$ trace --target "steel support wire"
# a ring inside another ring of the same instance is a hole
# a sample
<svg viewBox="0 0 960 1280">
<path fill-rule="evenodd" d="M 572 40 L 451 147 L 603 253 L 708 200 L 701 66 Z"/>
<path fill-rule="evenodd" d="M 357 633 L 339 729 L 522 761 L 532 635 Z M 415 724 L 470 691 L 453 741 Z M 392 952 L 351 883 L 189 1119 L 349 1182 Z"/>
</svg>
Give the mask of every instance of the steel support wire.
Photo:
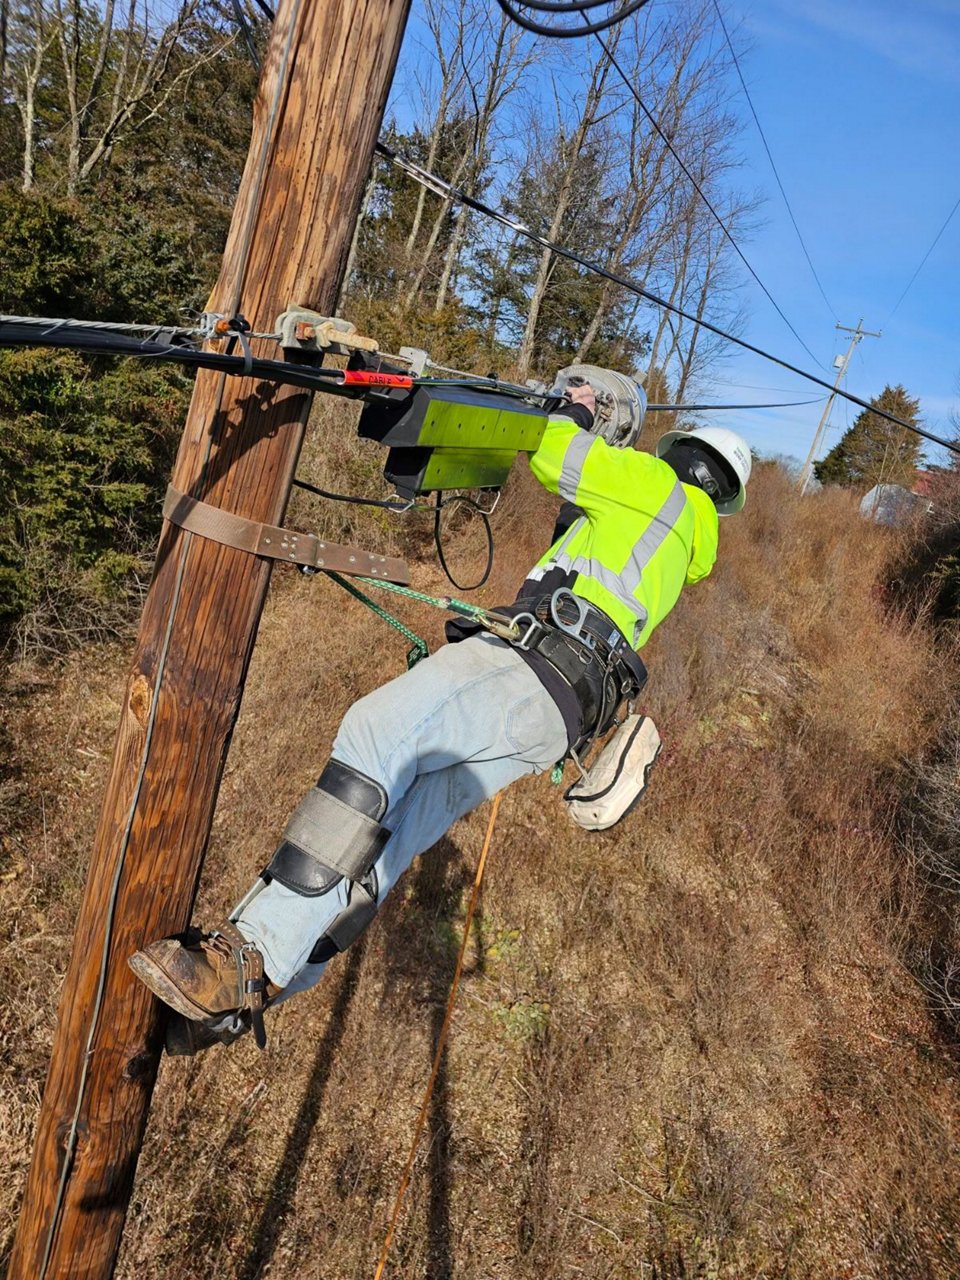
<svg viewBox="0 0 960 1280">
<path fill-rule="evenodd" d="M 815 267 L 786 192 L 765 133 L 746 82 L 721 9 L 720 0 L 713 0 L 718 19 L 744 94 L 793 227 L 803 253 L 823 300 L 835 321 L 839 322 L 839 318 L 828 297 Z"/>
<path fill-rule="evenodd" d="M 209 369 L 230 375 L 256 377 L 275 382 L 352 398 L 362 395 L 367 388 L 342 384 L 343 370 L 203 350 L 186 342 L 178 330 L 157 328 L 149 331 L 154 335 L 170 335 L 170 341 L 156 341 L 113 330 L 107 324 L 0 315 L 0 347 L 21 346 L 55 347 L 73 349 L 96 355 L 137 357 Z"/>
<path fill-rule="evenodd" d="M 960 444 L 943 438 L 905 421 L 848 391 L 836 390 L 833 384 L 679 307 L 635 282 L 583 257 L 575 252 L 544 237 L 517 220 L 487 205 L 410 161 L 381 142 L 376 145 L 377 152 L 429 190 L 472 209 L 588 271 L 608 280 L 631 293 L 692 323 L 719 337 L 825 389 L 895 425 L 903 428 L 955 454 L 960 455 Z"/>
</svg>

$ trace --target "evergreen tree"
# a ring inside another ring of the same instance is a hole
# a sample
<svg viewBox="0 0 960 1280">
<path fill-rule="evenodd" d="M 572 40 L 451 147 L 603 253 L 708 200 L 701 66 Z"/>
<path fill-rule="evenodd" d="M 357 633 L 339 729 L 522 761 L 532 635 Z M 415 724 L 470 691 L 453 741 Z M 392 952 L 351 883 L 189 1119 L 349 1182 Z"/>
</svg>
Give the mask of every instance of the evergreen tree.
<svg viewBox="0 0 960 1280">
<path fill-rule="evenodd" d="M 863 410 L 840 440 L 814 468 L 817 479 L 823 484 L 834 484 L 866 491 L 878 483 L 897 484 L 909 488 L 913 485 L 921 458 L 921 438 L 904 428 L 899 427 L 869 410 Z M 886 386 L 880 396 L 871 400 L 871 406 L 883 409 L 906 422 L 919 424 L 919 400 L 909 395 L 900 384 L 894 387 Z"/>
</svg>

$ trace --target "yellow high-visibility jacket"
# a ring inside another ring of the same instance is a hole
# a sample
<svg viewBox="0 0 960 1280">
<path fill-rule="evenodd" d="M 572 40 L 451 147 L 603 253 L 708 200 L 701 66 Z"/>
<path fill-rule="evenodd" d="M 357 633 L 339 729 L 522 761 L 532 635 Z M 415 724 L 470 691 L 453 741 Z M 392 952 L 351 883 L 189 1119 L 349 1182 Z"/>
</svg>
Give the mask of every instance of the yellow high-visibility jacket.
<svg viewBox="0 0 960 1280">
<path fill-rule="evenodd" d="M 529 457 L 532 472 L 547 489 L 574 503 L 585 513 L 549 548 L 527 580 L 556 579 L 556 569 L 572 576 L 572 592 L 601 608 L 639 650 L 674 606 L 684 586 L 708 576 L 715 562 L 718 543 L 718 515 L 712 500 L 700 489 L 680 482 L 667 463 L 646 452 L 615 448 L 576 425 L 569 417 L 552 416 L 538 449 Z"/>
</svg>

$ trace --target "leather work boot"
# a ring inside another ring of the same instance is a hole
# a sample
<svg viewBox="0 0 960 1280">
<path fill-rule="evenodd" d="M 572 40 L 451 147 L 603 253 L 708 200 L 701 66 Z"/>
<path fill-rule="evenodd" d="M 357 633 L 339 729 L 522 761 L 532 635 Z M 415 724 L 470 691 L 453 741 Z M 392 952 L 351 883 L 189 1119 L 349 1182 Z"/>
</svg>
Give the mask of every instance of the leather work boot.
<svg viewBox="0 0 960 1280">
<path fill-rule="evenodd" d="M 162 1001 L 187 1019 L 199 1022 L 248 1011 L 258 1046 L 262 1049 L 266 1042 L 262 1015 L 265 1000 L 275 997 L 281 989 L 265 979 L 262 955 L 253 944 L 249 943 L 231 922 L 224 922 L 209 933 L 170 937 L 158 940 L 130 956 L 128 962 L 135 975 Z"/>
</svg>

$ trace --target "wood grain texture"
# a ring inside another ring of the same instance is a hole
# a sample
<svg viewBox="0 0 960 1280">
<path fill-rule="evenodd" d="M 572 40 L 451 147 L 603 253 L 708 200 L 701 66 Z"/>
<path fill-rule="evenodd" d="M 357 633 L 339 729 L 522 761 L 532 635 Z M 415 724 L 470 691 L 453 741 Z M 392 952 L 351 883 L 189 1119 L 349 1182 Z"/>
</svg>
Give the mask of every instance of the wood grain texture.
<svg viewBox="0 0 960 1280">
<path fill-rule="evenodd" d="M 101 1280 L 112 1275 L 161 1050 L 159 1006 L 128 970 L 126 957 L 147 942 L 188 925 L 226 755 L 270 575 L 268 563 L 165 524 L 143 615 L 69 966 L 9 1279 L 40 1280 L 48 1244 L 47 1280 Z M 270 43 L 255 109 L 252 142 L 211 307 L 231 314 L 240 309 L 256 329 L 272 329 L 277 315 L 293 302 L 327 313 L 333 310 L 404 27 L 410 0 L 282 0 Z M 283 518 L 311 398 L 301 390 L 200 372 L 172 479 L 179 489 L 244 516 L 279 524 Z M 59 1213 L 55 1212 L 63 1170 L 67 1177 Z M 107 957 L 98 1012 L 101 964 Z"/>
</svg>

